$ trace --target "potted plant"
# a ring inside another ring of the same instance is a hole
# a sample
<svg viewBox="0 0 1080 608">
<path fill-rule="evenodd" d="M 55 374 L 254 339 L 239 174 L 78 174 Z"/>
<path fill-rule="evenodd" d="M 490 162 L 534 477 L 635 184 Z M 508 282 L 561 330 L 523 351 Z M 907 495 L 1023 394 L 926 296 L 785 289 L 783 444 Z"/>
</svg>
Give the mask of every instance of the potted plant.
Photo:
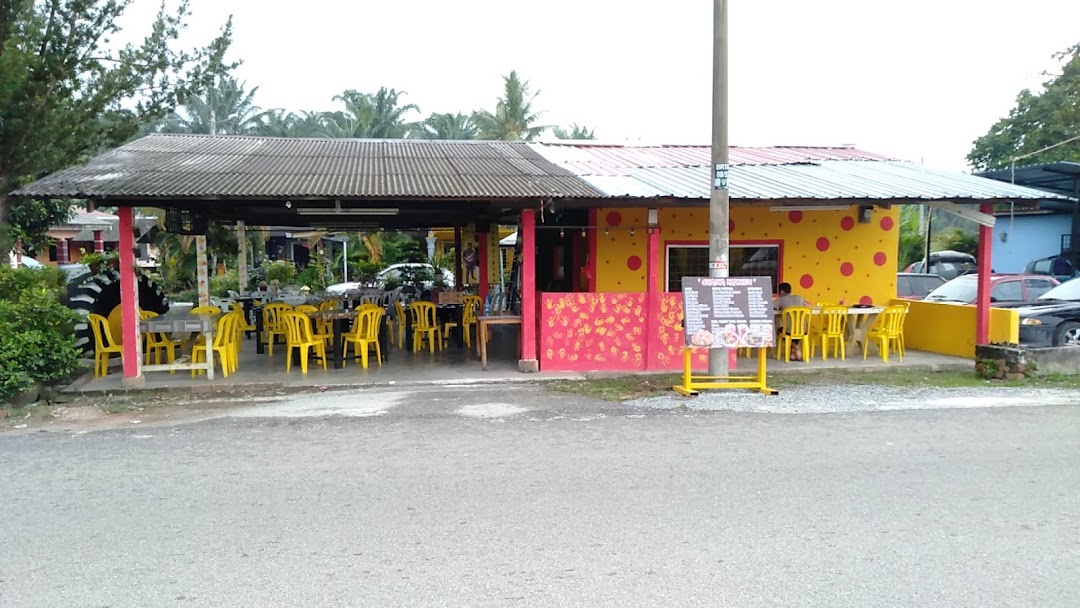
<svg viewBox="0 0 1080 608">
<path fill-rule="evenodd" d="M 80 258 L 80 262 L 89 267 L 91 273 L 98 274 L 109 268 L 119 269 L 119 260 L 117 252 L 113 251 L 99 252 L 87 253 Z"/>
</svg>

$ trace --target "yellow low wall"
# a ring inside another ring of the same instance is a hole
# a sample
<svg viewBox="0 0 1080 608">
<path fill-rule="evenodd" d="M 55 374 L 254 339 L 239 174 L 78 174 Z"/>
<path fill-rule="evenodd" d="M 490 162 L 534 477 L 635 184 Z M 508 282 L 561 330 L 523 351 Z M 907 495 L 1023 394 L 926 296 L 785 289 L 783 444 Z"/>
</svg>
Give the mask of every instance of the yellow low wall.
<svg viewBox="0 0 1080 608">
<path fill-rule="evenodd" d="M 975 349 L 976 311 L 975 305 L 962 305 L 912 301 L 904 330 L 906 348 L 974 359 Z M 1017 343 L 1019 338 L 1019 318 L 1017 310 L 990 308 L 990 342 Z M 893 304 L 905 302 L 902 300 L 892 300 Z"/>
</svg>

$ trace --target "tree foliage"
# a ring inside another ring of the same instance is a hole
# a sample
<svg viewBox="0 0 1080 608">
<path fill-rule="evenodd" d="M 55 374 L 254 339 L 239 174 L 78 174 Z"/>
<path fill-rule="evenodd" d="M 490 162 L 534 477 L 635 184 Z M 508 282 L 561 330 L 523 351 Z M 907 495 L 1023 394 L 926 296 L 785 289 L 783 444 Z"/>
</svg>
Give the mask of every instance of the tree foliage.
<svg viewBox="0 0 1080 608">
<path fill-rule="evenodd" d="M 479 132 L 471 116 L 459 113 L 434 113 L 417 126 L 415 134 L 422 139 L 439 140 L 472 140 L 477 138 Z"/>
<path fill-rule="evenodd" d="M 536 125 L 543 113 L 534 109 L 533 103 L 538 93 L 531 93 L 528 81 L 522 81 L 516 70 L 504 77 L 504 95 L 497 100 L 495 111 L 478 110 L 472 115 L 479 131 L 479 139 L 517 141 L 531 141 L 540 136 L 547 127 Z"/>
<path fill-rule="evenodd" d="M 206 46 L 187 51 L 174 48 L 190 13 L 184 0 L 170 13 L 164 4 L 143 41 L 112 49 L 108 42 L 120 30 L 118 22 L 131 0 L 10 0 L 0 3 L 0 226 L 7 228 L 13 216 L 11 209 L 28 203 L 9 200 L 7 194 L 26 181 L 69 166 L 105 148 L 115 146 L 136 134 L 142 126 L 167 116 L 181 101 L 203 89 L 227 67 L 223 58 L 231 39 L 231 20 L 226 23 L 220 35 Z M 12 229 L 0 233 L 0 252 L 11 246 Z M 14 229 L 30 234 L 29 224 L 17 224 Z M 22 210 L 20 223 L 33 215 Z M 29 219 L 40 222 L 44 216 L 38 215 Z"/>
<path fill-rule="evenodd" d="M 1080 135 L 1080 43 L 1054 56 L 1062 65 L 1060 73 L 1048 75 L 1041 91 L 1022 90 L 1018 96 L 1016 105 L 1007 116 L 993 125 L 987 133 L 976 140 L 967 159 L 978 170 L 1009 168 L 1013 158 L 1036 152 Z M 1023 160 L 1025 165 L 1080 158 L 1080 139 L 1036 154 Z"/>
<path fill-rule="evenodd" d="M 595 129 L 591 129 L 574 123 L 570 127 L 569 131 L 561 127 L 554 127 L 553 132 L 556 137 L 561 140 L 596 140 Z"/>
<path fill-rule="evenodd" d="M 364 93 L 351 89 L 345 91 L 333 99 L 345 103 L 345 111 L 325 113 L 323 123 L 326 136 L 331 137 L 396 139 L 404 138 L 413 125 L 405 120 L 406 115 L 420 109 L 414 104 L 402 104 L 401 99 L 406 93 L 382 87 L 375 94 Z"/>
<path fill-rule="evenodd" d="M 181 108 L 174 112 L 163 122 L 160 131 L 170 133 L 222 134 L 249 134 L 254 132 L 260 123 L 262 116 L 260 110 L 253 102 L 258 86 L 247 92 L 244 82 L 240 83 L 233 77 L 221 76 L 204 93 L 190 96 Z"/>
</svg>

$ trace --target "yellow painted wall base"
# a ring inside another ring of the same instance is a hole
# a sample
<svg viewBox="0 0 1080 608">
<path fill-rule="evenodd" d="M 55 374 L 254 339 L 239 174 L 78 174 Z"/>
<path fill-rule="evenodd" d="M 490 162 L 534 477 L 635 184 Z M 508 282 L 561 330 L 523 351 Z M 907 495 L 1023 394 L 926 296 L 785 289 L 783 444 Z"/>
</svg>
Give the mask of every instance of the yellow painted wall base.
<svg viewBox="0 0 1080 608">
<path fill-rule="evenodd" d="M 904 335 L 906 348 L 968 358 L 973 358 L 975 353 L 976 309 L 975 305 L 963 305 L 913 301 L 905 322 Z M 990 342 L 1019 342 L 1019 316 L 1017 310 L 990 308 Z M 893 299 L 892 303 L 897 304 L 906 301 Z"/>
</svg>

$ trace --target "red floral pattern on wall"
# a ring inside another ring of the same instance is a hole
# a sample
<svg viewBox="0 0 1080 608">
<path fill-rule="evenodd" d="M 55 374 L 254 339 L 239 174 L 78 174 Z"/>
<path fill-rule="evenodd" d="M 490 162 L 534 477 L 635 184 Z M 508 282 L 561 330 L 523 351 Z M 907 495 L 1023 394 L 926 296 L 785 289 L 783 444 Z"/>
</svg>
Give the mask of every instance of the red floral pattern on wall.
<svg viewBox="0 0 1080 608">
<path fill-rule="evenodd" d="M 645 293 L 544 293 L 541 302 L 541 369 L 548 371 L 599 371 L 618 370 L 637 371 L 646 369 L 646 335 Z"/>
<path fill-rule="evenodd" d="M 659 297 L 659 307 L 655 335 L 650 337 L 649 352 L 652 362 L 651 369 L 664 370 L 682 370 L 685 343 L 684 332 L 680 328 L 683 315 L 682 293 L 661 293 Z M 697 371 L 708 369 L 708 349 L 695 349 L 691 368 Z"/>
</svg>

